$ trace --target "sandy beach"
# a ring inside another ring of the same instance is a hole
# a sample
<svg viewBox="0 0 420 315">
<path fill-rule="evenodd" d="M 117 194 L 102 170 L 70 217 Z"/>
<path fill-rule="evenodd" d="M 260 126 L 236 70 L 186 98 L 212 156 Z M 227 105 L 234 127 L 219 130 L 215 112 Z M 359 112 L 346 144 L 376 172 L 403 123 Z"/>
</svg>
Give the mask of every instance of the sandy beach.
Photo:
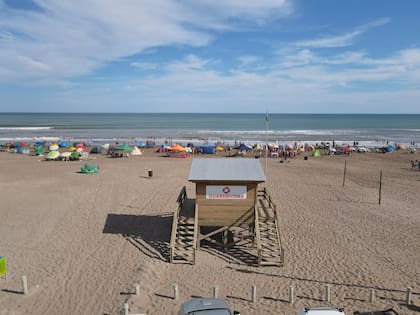
<svg viewBox="0 0 420 315">
<path fill-rule="evenodd" d="M 143 156 L 117 159 L 99 155 L 92 161 L 101 167 L 98 175 L 85 175 L 78 173 L 83 162 L 47 162 L 38 157 L 0 152 L 0 256 L 8 257 L 8 279 L 0 279 L 0 315 L 83 314 L 120 314 L 124 303 L 129 302 L 130 313 L 139 313 L 167 315 L 176 314 L 182 302 L 196 296 L 211 296 L 213 286 L 218 284 L 221 297 L 242 314 L 296 314 L 301 307 L 330 305 L 344 307 L 347 315 L 357 311 L 393 308 L 400 314 L 420 314 L 420 172 L 410 168 L 410 161 L 419 156 L 397 151 L 387 154 L 366 153 L 305 159 L 300 155 L 281 164 L 278 159 L 268 159 L 267 186 L 280 212 L 282 236 L 285 252 L 285 267 L 255 267 L 245 263 L 246 258 L 206 247 L 197 253 L 196 265 L 168 264 L 168 249 L 173 210 L 180 190 L 185 184 L 189 198 L 195 197 L 194 184 L 187 181 L 192 159 L 167 158 L 147 148 Z M 28 277 L 29 295 L 22 295 L 21 275 Z M 383 170 L 382 201 L 378 204 L 379 173 Z M 406 287 L 412 287 L 412 305 L 405 305 Z M 331 285 L 331 303 L 324 302 L 326 284 Z M 257 286 L 257 303 L 251 303 L 251 285 Z M 293 286 L 296 297 L 293 306 L 289 302 L 289 286 Z M 179 285 L 179 300 L 173 300 L 173 284 Z M 376 301 L 369 303 L 370 288 L 375 288 Z M 346 184 L 343 189 L 343 170 L 345 159 L 347 164 Z M 135 282 L 140 284 L 140 296 L 133 295 Z M 153 169 L 153 178 L 147 179 L 148 169 Z"/>
</svg>

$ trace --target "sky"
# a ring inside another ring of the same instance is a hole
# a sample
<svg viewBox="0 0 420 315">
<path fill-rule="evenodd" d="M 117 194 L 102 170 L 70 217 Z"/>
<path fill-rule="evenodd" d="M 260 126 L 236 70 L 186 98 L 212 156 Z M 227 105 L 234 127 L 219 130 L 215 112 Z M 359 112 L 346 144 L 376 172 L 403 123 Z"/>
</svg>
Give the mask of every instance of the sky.
<svg viewBox="0 0 420 315">
<path fill-rule="evenodd" d="M 420 113 L 420 1 L 362 0 L 341 1 L 333 0 L 152 0 L 0 0 L 0 112 L 109 112 L 282 113 Z"/>
</svg>

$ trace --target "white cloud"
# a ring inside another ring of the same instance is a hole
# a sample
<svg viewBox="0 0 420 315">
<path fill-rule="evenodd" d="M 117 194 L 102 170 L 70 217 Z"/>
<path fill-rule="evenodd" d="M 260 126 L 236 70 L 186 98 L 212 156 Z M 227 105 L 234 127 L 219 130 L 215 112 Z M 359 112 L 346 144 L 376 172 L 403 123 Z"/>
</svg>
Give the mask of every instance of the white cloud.
<svg viewBox="0 0 420 315">
<path fill-rule="evenodd" d="M 260 60 L 262 58 L 255 56 L 251 56 L 247 55 L 249 56 L 242 56 L 238 57 L 239 62 L 240 60 L 241 66 L 245 66 L 256 63 L 256 62 Z"/>
<path fill-rule="evenodd" d="M 133 62 L 129 64 L 131 65 L 131 66 L 141 70 L 154 70 L 158 68 L 158 64 L 154 63 L 140 62 Z"/>
<path fill-rule="evenodd" d="M 299 41 L 294 44 L 297 46 L 303 47 L 322 48 L 330 48 L 343 47 L 352 45 L 355 39 L 369 30 L 376 27 L 381 26 L 388 23 L 391 20 L 387 18 L 382 18 L 360 26 L 353 31 L 340 35 L 330 36 L 326 36 L 314 39 L 305 40 Z"/>
<path fill-rule="evenodd" d="M 0 82 L 19 81 L 60 80 L 90 73 L 105 63 L 161 46 L 180 45 L 201 46 L 207 44 L 213 39 L 208 30 L 219 30 L 229 28 L 226 12 L 231 10 L 239 18 L 257 17 L 262 18 L 270 15 L 273 10 L 289 7 L 287 0 L 266 0 L 250 4 L 235 1 L 205 1 L 201 2 L 191 1 L 160 0 L 148 1 L 126 0 L 115 1 L 109 0 L 75 0 L 71 1 L 51 0 L 33 0 L 40 10 L 34 11 L 15 10 L 3 4 L 0 16 Z M 35 63 L 45 65 L 36 71 Z M 210 16 L 208 10 L 213 11 Z"/>
</svg>

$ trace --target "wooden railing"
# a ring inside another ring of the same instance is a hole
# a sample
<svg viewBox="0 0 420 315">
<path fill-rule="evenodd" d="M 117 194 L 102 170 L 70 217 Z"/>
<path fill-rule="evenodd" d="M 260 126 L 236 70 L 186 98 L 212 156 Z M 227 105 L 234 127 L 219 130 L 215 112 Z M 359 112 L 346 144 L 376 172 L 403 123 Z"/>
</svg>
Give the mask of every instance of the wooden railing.
<svg viewBox="0 0 420 315">
<path fill-rule="evenodd" d="M 259 213 L 258 208 L 259 207 L 255 206 L 255 226 L 254 224 L 255 235 L 257 248 L 258 258 L 258 266 L 261 266 L 262 260 L 262 251 L 261 240 L 259 222 Z"/>
<path fill-rule="evenodd" d="M 280 247 L 280 251 L 281 255 L 280 260 L 281 258 L 281 262 L 284 262 L 284 252 L 283 245 L 281 240 L 280 221 L 280 217 L 275 204 L 272 199 L 266 187 L 262 187 L 264 188 L 258 190 L 257 195 L 259 197 L 261 197 L 267 201 L 269 206 L 273 211 L 274 212 L 276 228 L 277 232 L 278 243 Z M 256 214 L 256 219 L 257 217 L 257 212 Z"/>
<path fill-rule="evenodd" d="M 186 188 L 184 185 L 178 196 L 175 209 L 174 210 L 173 220 L 172 224 L 172 228 L 170 244 L 170 261 L 172 264 L 174 256 L 175 242 L 176 238 L 179 213 L 183 206 L 184 202 L 187 197 Z"/>
</svg>

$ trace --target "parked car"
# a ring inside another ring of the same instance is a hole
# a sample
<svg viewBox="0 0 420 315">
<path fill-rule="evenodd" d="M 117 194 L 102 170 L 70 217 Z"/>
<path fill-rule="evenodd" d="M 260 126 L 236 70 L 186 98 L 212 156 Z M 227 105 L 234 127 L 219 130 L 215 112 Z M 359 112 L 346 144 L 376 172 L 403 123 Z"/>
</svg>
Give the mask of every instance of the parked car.
<svg viewBox="0 0 420 315">
<path fill-rule="evenodd" d="M 343 308 L 327 307 L 316 307 L 312 308 L 305 308 L 301 309 L 298 315 L 345 315 L 344 310 Z"/>
<path fill-rule="evenodd" d="M 240 312 L 236 311 L 230 311 L 229 307 L 225 301 L 221 299 L 207 298 L 196 298 L 198 299 L 193 299 L 182 304 L 181 309 L 178 315 L 240 315 Z"/>
</svg>

